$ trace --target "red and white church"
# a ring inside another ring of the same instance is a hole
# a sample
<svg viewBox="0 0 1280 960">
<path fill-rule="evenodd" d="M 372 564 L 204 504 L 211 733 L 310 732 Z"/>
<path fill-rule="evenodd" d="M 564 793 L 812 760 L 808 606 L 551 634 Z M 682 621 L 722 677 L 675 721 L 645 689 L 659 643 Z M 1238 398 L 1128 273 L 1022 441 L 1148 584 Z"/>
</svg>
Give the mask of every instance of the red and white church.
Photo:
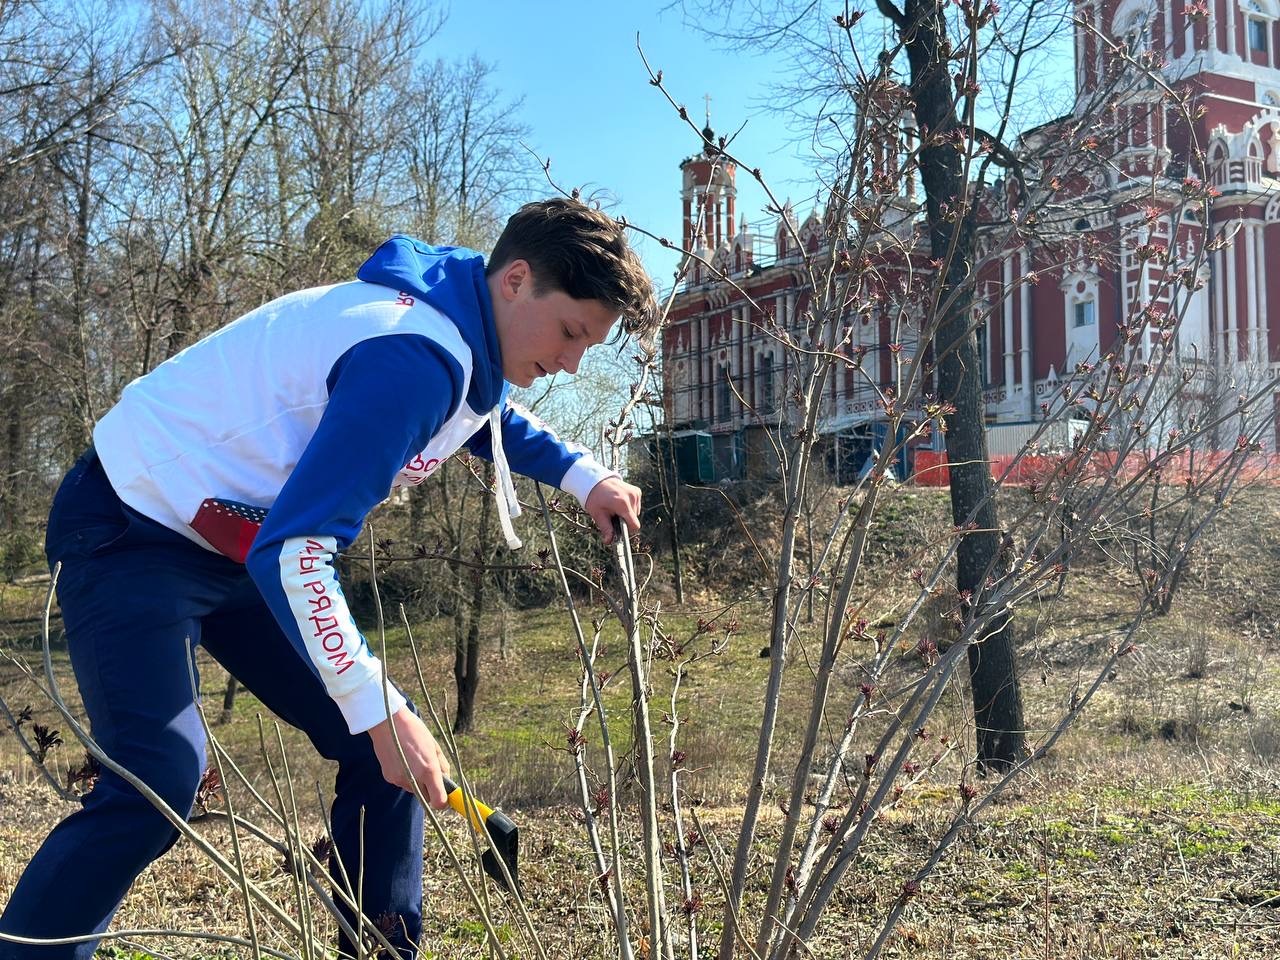
<svg viewBox="0 0 1280 960">
<path fill-rule="evenodd" d="M 1076 13 L 1093 28 L 1077 27 L 1075 49 L 1076 103 L 1084 103 L 1106 75 L 1108 52 L 1098 33 L 1128 47 L 1164 51 L 1162 73 L 1170 84 L 1189 91 L 1200 111 L 1192 126 L 1167 121 L 1154 93 L 1127 131 L 1103 184 L 1093 184 L 1093 195 L 1111 198 L 1074 225 L 1111 254 L 1044 268 L 1031 249 L 1011 249 L 979 283 L 979 342 L 989 425 L 1031 424 L 1042 417 L 1041 402 L 1058 390 L 1060 374 L 1109 350 L 1134 303 L 1170 295 L 1137 248 L 1143 242 L 1179 245 L 1202 230 L 1212 237 L 1225 228 L 1235 239 L 1203 257 L 1200 288 L 1172 307 L 1183 317 L 1177 333 L 1179 356 L 1220 379 L 1252 385 L 1275 383 L 1280 367 L 1280 284 L 1269 280 L 1280 275 L 1280 0 L 1081 0 Z M 683 476 L 703 481 L 747 477 L 771 460 L 763 427 L 784 404 L 789 358 L 748 300 L 732 285 L 695 265 L 677 292 L 662 343 L 665 423 L 687 446 Z M 783 328 L 794 327 L 808 298 L 793 235 L 811 250 L 822 243 L 823 225 L 817 209 L 800 224 L 789 202 L 774 223 L 754 231 L 737 212 L 736 168 L 709 147 L 681 162 L 683 245 L 728 275 Z M 885 418 L 872 387 L 851 373 L 833 378 L 820 412 L 819 431 L 836 452 L 834 463 L 856 463 L 884 436 Z M 1132 229 L 1139 218 L 1149 220 L 1153 184 L 1176 197 L 1192 150 L 1202 148 L 1216 197 L 1206 206 L 1158 220 L 1145 230 Z M 868 351 L 862 367 L 878 361 L 883 384 L 891 381 L 887 326 L 873 324 L 857 335 Z M 907 182 L 899 206 L 909 224 L 921 204 Z M 1280 445 L 1274 428 L 1263 439 L 1271 453 Z M 1280 413 L 1279 382 L 1266 414 Z M 1146 212 L 1136 195 L 1146 192 Z"/>
</svg>

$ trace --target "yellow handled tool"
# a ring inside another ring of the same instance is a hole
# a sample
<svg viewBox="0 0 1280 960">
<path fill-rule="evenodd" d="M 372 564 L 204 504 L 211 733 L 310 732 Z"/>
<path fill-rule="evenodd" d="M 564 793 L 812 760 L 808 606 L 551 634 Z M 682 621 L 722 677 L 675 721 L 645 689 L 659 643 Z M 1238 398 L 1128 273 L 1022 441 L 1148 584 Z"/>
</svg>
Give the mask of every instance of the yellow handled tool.
<svg viewBox="0 0 1280 960">
<path fill-rule="evenodd" d="M 499 810 L 494 810 L 472 797 L 468 798 L 461 787 L 446 777 L 444 784 L 450 806 L 470 822 L 473 828 L 483 837 L 487 834 L 491 846 L 482 852 L 482 865 L 485 871 L 501 888 L 510 891 L 502 865 L 505 864 L 516 893 L 521 892 L 518 877 L 518 828 L 512 820 Z"/>
</svg>

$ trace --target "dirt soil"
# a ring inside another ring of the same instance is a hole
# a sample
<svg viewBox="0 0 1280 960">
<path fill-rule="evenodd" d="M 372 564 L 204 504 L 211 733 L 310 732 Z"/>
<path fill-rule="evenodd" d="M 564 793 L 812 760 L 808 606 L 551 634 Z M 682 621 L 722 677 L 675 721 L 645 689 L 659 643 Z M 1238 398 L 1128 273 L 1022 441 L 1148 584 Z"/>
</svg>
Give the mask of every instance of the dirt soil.
<svg viewBox="0 0 1280 960">
<path fill-rule="evenodd" d="M 1075 727 L 1032 770 L 964 828 L 956 845 L 910 900 L 883 956 L 924 960 L 1084 960 L 1273 960 L 1280 957 L 1280 616 L 1280 492 L 1256 491 L 1241 499 L 1198 549 L 1169 615 L 1149 621 Z M 577 705 L 577 659 L 562 612 L 549 610 L 520 614 L 508 658 L 486 652 L 480 723 L 462 745 L 476 779 L 521 825 L 523 878 L 529 910 L 550 958 L 615 957 L 605 905 L 576 804 L 564 733 Z M 665 610 L 677 630 L 730 611 L 743 625 L 722 656 L 688 680 L 688 790 L 704 834 L 690 867 L 702 907 L 692 912 L 703 957 L 712 954 L 721 923 L 719 870 L 733 849 L 766 663 L 758 657 L 765 608 L 729 589 Z M 806 958 L 860 957 L 874 939 L 883 916 L 957 811 L 961 776 L 982 796 L 987 785 L 962 763 L 946 760 L 916 779 L 884 814 L 844 878 Z M 1131 615 L 1136 574 L 1077 577 L 1058 603 L 1018 611 L 1021 671 L 1032 740 L 1078 695 L 1120 638 Z M 116 929 L 161 928 L 246 935 L 240 892 L 187 841 L 146 871 L 115 920 Z M 0 735 L 0 902 L 45 834 L 75 804 L 57 799 L 10 734 Z M 486 957 L 485 933 L 442 844 L 430 831 L 423 870 L 429 895 L 423 957 Z M 327 793 L 331 772 L 288 730 L 285 739 L 300 796 L 302 835 L 309 843 L 321 830 L 317 791 Z M 261 791 L 271 787 L 256 752 L 256 701 L 244 694 L 231 722 L 215 731 Z M 782 819 L 776 809 L 786 785 L 772 779 L 743 921 L 754 930 L 772 865 L 766 858 Z M 38 584 L 5 586 L 0 607 L 10 612 L 7 650 L 27 660 L 41 593 Z M 291 882 L 278 853 L 251 841 L 246 856 L 250 875 L 296 915 Z M 29 682 L 7 661 L 0 663 L 0 693 L 14 711 L 31 702 L 37 721 L 58 725 Z M 534 957 L 509 902 L 494 893 L 495 926 L 508 956 Z M 168 956 L 246 956 L 241 948 L 164 938 L 128 938 Z M 428 674 L 446 680 L 451 662 L 447 623 L 420 627 Z M 606 705 L 624 727 L 629 699 L 621 641 L 604 658 L 618 672 Z M 918 507 L 900 507 L 899 528 L 933 524 L 939 504 L 922 493 Z M 966 737 L 963 688 L 947 703 L 941 729 Z M 470 844 L 457 817 L 440 820 L 468 870 L 474 870 Z M 66 743 L 51 750 L 48 765 L 60 781 L 82 755 Z M 643 913 L 636 859 L 626 875 L 636 924 Z M 225 822 L 206 819 L 194 828 L 227 849 Z M 213 667 L 205 671 L 207 703 L 220 704 L 221 682 Z M 259 917 L 264 938 L 292 954 L 277 925 Z M 411 675 L 401 637 L 392 636 L 394 669 Z M 856 663 L 840 664 L 842 682 L 856 690 Z M 688 928 L 681 919 L 676 956 L 689 956 Z M 115 943 L 108 956 L 143 956 L 134 945 Z M 64 689 L 73 689 L 62 652 L 55 663 Z M 774 771 L 781 770 L 795 739 L 787 732 Z M 253 810 L 244 789 L 230 791 L 239 810 Z M 908 548 L 882 547 L 885 564 Z M 632 815 L 636 789 L 623 792 Z M 673 881 L 666 896 L 683 900 Z"/>
</svg>

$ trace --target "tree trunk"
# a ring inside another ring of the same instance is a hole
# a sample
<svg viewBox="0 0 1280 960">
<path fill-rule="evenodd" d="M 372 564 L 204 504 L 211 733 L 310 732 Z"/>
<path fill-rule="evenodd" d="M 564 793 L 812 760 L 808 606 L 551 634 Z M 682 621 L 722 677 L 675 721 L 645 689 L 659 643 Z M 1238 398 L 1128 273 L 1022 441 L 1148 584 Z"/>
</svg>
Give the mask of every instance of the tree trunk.
<svg viewBox="0 0 1280 960">
<path fill-rule="evenodd" d="M 468 599 L 464 604 L 462 589 L 458 591 L 458 603 L 454 617 L 455 635 L 455 649 L 454 672 L 457 695 L 457 705 L 453 730 L 455 734 L 469 732 L 473 722 L 475 703 L 479 682 L 479 664 L 481 641 L 481 620 L 487 593 L 487 576 L 484 570 L 471 570 L 471 591 Z M 476 556 L 482 562 L 489 560 L 491 551 L 489 531 L 493 501 L 493 496 L 482 495 L 478 532 L 478 548 Z M 459 537 L 459 547 L 465 541 Z"/>
<path fill-rule="evenodd" d="M 457 679 L 458 704 L 453 729 L 454 734 L 469 732 L 473 724 L 476 696 L 479 684 L 480 620 L 483 601 L 486 592 L 484 572 L 476 571 L 473 575 L 473 591 L 467 618 L 468 626 L 464 645 L 457 655 L 463 658 L 463 676 Z M 458 661 L 455 657 L 455 676 Z"/>
<path fill-rule="evenodd" d="M 231 720 L 233 712 L 235 699 L 238 691 L 238 681 L 236 677 L 228 675 L 228 682 L 224 694 L 222 709 L 222 713 L 219 720 L 219 724 L 223 724 L 227 723 Z"/>
<path fill-rule="evenodd" d="M 951 133 L 959 128 L 949 67 L 951 52 L 942 0 L 921 0 L 909 3 L 903 33 L 911 70 L 911 90 L 921 136 L 920 171 L 925 194 L 932 258 L 945 264 L 946 280 L 939 303 L 949 304 L 934 339 L 940 397 L 956 408 L 946 419 L 946 443 L 953 519 L 957 526 L 972 523 L 974 528 L 962 534 L 957 561 L 957 591 L 970 597 L 969 616 L 981 611 L 987 576 L 999 576 L 1000 534 L 985 432 L 985 411 L 976 336 L 970 318 L 970 289 L 974 243 L 973 216 L 967 205 L 964 158 Z M 968 652 L 979 766 L 1005 768 L 1025 756 L 1025 726 L 1009 617 L 999 617 L 988 635 L 977 639 Z"/>
</svg>

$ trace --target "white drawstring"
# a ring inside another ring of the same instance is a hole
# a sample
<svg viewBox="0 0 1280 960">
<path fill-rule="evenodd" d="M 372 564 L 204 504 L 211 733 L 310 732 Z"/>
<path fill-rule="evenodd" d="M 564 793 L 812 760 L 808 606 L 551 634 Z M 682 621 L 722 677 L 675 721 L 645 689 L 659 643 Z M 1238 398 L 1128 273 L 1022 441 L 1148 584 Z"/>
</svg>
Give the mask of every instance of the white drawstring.
<svg viewBox="0 0 1280 960">
<path fill-rule="evenodd" d="M 522 513 L 502 443 L 501 405 L 490 410 L 489 421 L 491 436 L 491 449 L 497 477 L 495 496 L 497 501 L 499 521 L 508 546 L 511 550 L 520 549 L 522 542 L 515 533 L 512 519 Z"/>
</svg>

